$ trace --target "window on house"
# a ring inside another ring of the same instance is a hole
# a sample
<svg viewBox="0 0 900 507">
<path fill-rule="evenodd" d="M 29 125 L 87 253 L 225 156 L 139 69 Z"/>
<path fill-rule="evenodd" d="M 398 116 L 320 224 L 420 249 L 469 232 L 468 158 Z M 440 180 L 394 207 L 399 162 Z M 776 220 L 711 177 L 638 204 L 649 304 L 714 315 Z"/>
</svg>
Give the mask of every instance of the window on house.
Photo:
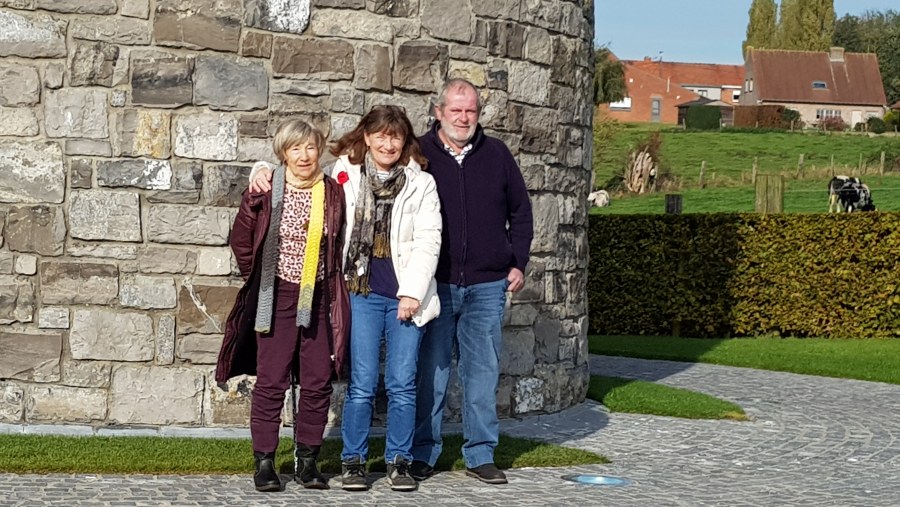
<svg viewBox="0 0 900 507">
<path fill-rule="evenodd" d="M 753 92 L 754 88 L 754 80 L 751 78 L 749 81 L 749 85 L 748 92 Z"/>
<path fill-rule="evenodd" d="M 826 82 L 822 81 L 813 81 L 812 84 L 812 88 L 815 89 L 827 89 L 827 85 Z"/>
<path fill-rule="evenodd" d="M 702 97 L 707 97 L 708 95 L 708 90 L 702 89 L 698 90 L 697 89 L 697 94 Z"/>
<path fill-rule="evenodd" d="M 816 119 L 838 118 L 842 116 L 841 110 L 833 109 L 818 109 L 816 112 Z"/>
<path fill-rule="evenodd" d="M 739 90 L 734 90 L 733 92 L 733 96 L 732 98 L 733 102 L 738 102 L 741 96 L 741 91 Z"/>
<path fill-rule="evenodd" d="M 625 97 L 623 100 L 615 102 L 610 103 L 609 107 L 611 111 L 630 111 L 631 109 L 632 99 L 629 97 Z"/>
</svg>

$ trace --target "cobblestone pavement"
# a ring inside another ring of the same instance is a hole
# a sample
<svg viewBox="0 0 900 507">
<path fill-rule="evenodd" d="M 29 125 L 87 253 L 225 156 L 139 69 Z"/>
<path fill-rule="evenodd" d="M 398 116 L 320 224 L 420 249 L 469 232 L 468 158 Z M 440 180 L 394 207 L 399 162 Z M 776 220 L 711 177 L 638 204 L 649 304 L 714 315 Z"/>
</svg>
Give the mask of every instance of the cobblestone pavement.
<svg viewBox="0 0 900 507">
<path fill-rule="evenodd" d="M 644 379 L 703 392 L 739 403 L 753 420 L 749 422 L 690 420 L 627 414 L 611 414 L 592 401 L 559 414 L 504 422 L 503 433 L 547 440 L 608 455 L 614 464 L 560 469 L 524 469 L 509 471 L 509 486 L 485 486 L 457 472 L 441 474 L 423 483 L 418 493 L 404 494 L 392 492 L 382 476 L 376 476 L 370 493 L 342 492 L 334 479 L 332 491 L 309 492 L 290 482 L 283 493 L 261 494 L 252 490 L 249 475 L 176 477 L 166 476 L 22 475 L 0 474 L 0 506 L 64 505 L 119 506 L 166 505 L 191 506 L 252 505 L 458 505 L 687 505 L 900 506 L 900 386 L 718 366 L 595 356 L 590 364 L 594 374 Z M 618 487 L 583 486 L 559 480 L 562 474 L 588 473 L 627 478 L 631 484 Z"/>
</svg>

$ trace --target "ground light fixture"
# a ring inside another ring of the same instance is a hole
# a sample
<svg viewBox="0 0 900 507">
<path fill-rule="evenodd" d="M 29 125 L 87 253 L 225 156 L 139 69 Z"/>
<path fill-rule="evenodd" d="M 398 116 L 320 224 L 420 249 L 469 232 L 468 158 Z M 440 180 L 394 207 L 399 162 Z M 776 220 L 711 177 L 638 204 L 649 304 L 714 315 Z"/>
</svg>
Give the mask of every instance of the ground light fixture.
<svg viewBox="0 0 900 507">
<path fill-rule="evenodd" d="M 628 479 L 616 477 L 591 474 L 569 474 L 561 477 L 564 480 L 580 484 L 595 486 L 627 486 L 632 482 Z"/>
</svg>

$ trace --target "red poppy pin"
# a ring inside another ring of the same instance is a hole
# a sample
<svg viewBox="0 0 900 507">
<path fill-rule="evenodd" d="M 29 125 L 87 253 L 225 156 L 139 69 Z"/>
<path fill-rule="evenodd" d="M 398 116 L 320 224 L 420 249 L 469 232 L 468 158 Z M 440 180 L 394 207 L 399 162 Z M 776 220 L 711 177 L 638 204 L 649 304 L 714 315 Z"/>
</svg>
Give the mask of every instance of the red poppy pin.
<svg viewBox="0 0 900 507">
<path fill-rule="evenodd" d="M 346 171 L 342 171 L 337 174 L 337 178 L 336 179 L 338 183 L 342 185 L 349 181 L 349 176 L 347 172 Z"/>
</svg>

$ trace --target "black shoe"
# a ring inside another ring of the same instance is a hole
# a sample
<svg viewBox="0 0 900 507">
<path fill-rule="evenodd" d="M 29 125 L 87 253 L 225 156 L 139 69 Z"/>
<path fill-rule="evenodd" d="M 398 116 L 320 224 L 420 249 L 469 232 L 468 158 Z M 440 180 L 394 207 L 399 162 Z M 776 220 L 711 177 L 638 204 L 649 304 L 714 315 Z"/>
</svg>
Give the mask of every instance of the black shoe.
<svg viewBox="0 0 900 507">
<path fill-rule="evenodd" d="M 342 462 L 342 472 L 341 477 L 342 485 L 342 489 L 350 491 L 364 491 L 368 489 L 365 467 L 365 463 L 357 457 L 350 460 Z"/>
<path fill-rule="evenodd" d="M 281 483 L 274 464 L 275 456 L 274 452 L 270 453 L 254 452 L 254 465 L 255 467 L 254 480 L 255 487 L 257 491 L 266 492 L 277 491 L 281 491 Z"/>
<path fill-rule="evenodd" d="M 329 489 L 327 481 L 317 468 L 317 457 L 319 453 L 319 446 L 307 446 L 300 443 L 296 443 L 295 451 L 297 462 L 294 480 L 305 488 L 322 490 Z"/>
<path fill-rule="evenodd" d="M 431 477 L 435 472 L 434 468 L 426 462 L 417 460 L 413 460 L 409 467 L 409 475 L 417 481 L 424 481 Z"/>
<path fill-rule="evenodd" d="M 466 474 L 488 484 L 507 484 L 508 481 L 504 473 L 496 467 L 494 463 L 487 463 L 474 468 L 466 468 Z"/>
<path fill-rule="evenodd" d="M 416 491 L 418 484 L 409 472 L 410 464 L 402 457 L 397 455 L 392 463 L 387 463 L 387 479 L 393 491 Z"/>
</svg>

